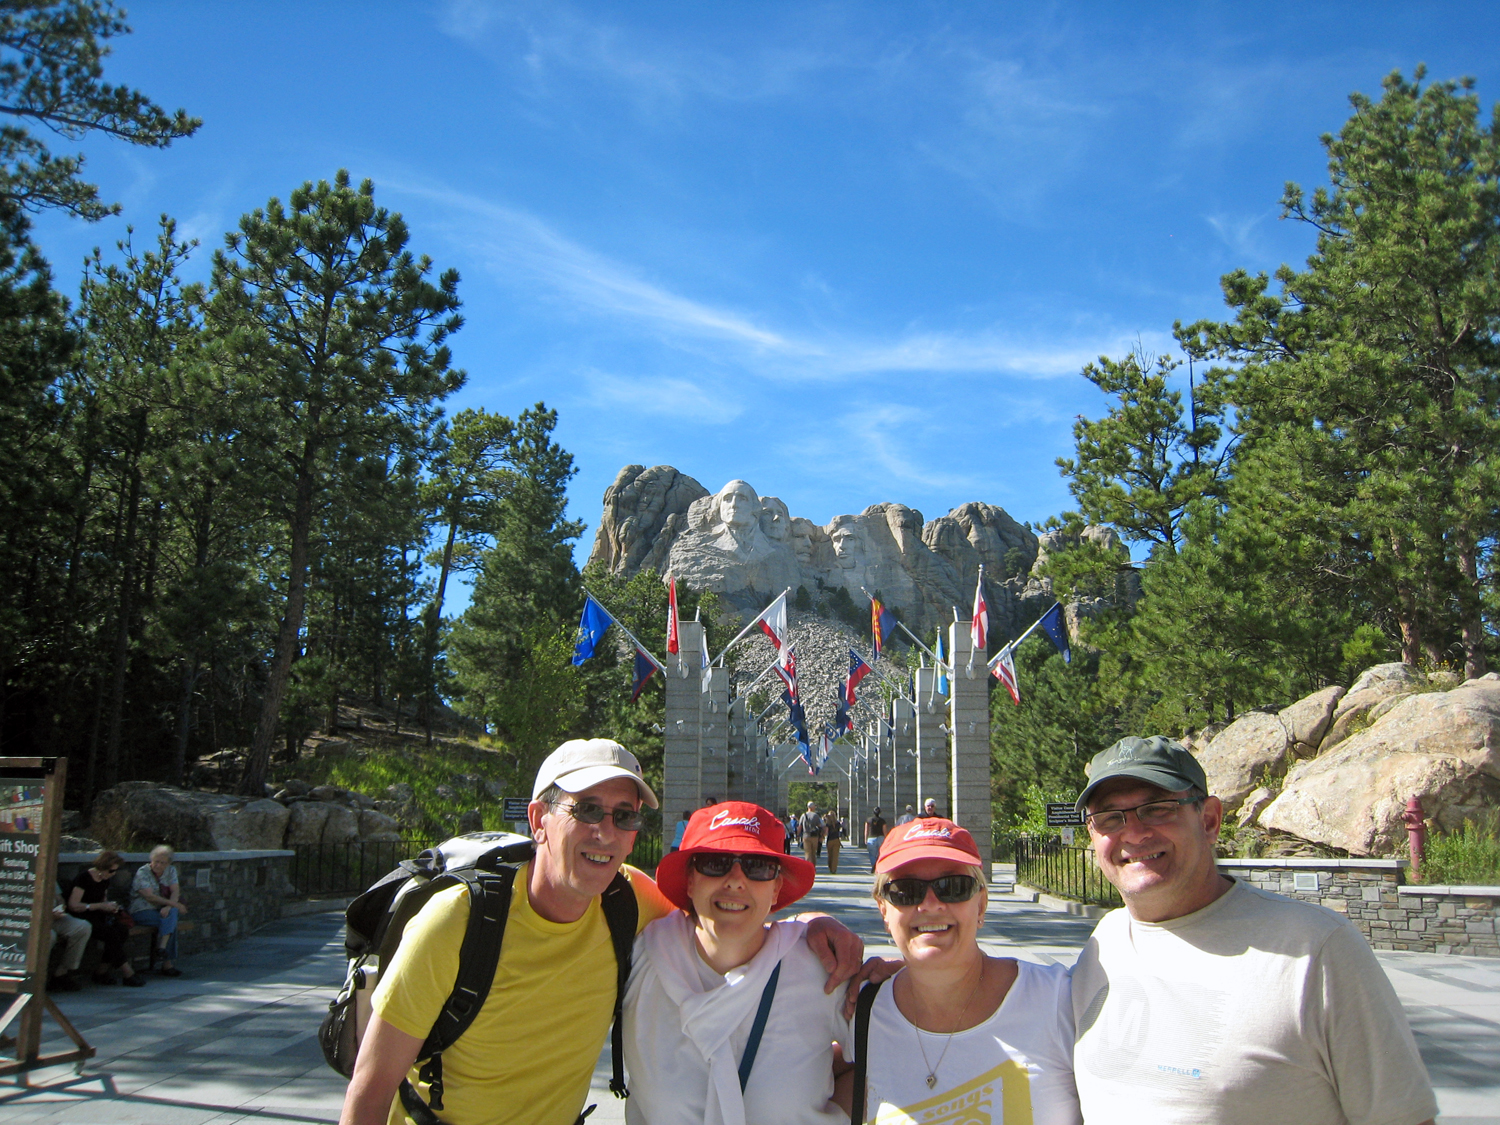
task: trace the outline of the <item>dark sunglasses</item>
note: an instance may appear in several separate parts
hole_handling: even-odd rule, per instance
[[[978,879],[966,874],[953,874],[930,880],[915,878],[900,878],[889,880],[881,894],[889,904],[900,907],[914,907],[925,901],[929,888],[933,891],[940,902],[953,904],[967,901],[974,896],[978,889]]]
[[[556,803],[555,807],[566,810],[573,819],[586,824],[599,824],[608,816],[612,816],[614,824],[620,831],[638,832],[644,825],[644,817],[638,810],[623,808],[607,809],[593,802],[576,801],[571,804]]]
[[[746,879],[758,882],[774,881],[780,870],[780,862],[773,857],[755,854],[697,853],[691,857],[692,866],[702,875],[714,878],[726,877],[737,862]]]

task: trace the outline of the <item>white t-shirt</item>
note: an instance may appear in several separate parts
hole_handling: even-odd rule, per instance
[[[889,1125],[1079,1125],[1081,1118],[1072,1075],[1073,1024],[1066,967],[1018,961],[1018,975],[996,1012],[982,1024],[951,1036],[920,1031],[902,1015],[894,1000],[894,980],[883,985],[871,1010],[866,1110],[867,1121]],[[936,1068],[937,1083],[929,1089],[926,1081],[928,1065]]]
[[[625,1105],[629,1125],[701,1125],[705,1122],[743,1122],[753,1125],[847,1125],[848,1117],[830,1101],[833,1094],[832,1045],[836,1040],[848,1051],[850,1024],[842,1018],[843,988],[825,996],[827,972],[807,945],[804,923],[774,922],[762,950],[749,963],[722,975],[703,962],[693,943],[691,920],[680,910],[651,924],[639,937],[624,1006],[624,1051],[631,1094]],[[770,1011],[743,1096],[743,1117],[733,1103],[738,1095],[737,1068],[745,1050],[766,980],[779,959],[781,969]],[[717,1038],[728,1037],[722,1100],[715,1091],[712,1068]]]
[[[1157,1125],[1414,1125],[1436,1116],[1436,1102],[1399,1000],[1368,945],[1352,923],[1331,911],[1237,882],[1214,903],[1190,915],[1159,924],[1137,922],[1122,908],[1103,917],[1073,969],[1073,1009],[1078,1032],[1075,1060],[1077,1087],[1086,1120]]]

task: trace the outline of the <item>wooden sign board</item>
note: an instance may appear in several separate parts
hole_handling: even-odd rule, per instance
[[[0,1062],[0,1075],[67,1062],[81,1063],[95,1054],[46,994],[53,910],[57,893],[56,872],[60,824],[66,786],[67,758],[0,758],[0,1004],[6,1005],[0,1016],[0,1033],[19,1017],[14,1062]],[[51,1015],[75,1043],[76,1050],[45,1057],[39,1056],[43,1011]]]

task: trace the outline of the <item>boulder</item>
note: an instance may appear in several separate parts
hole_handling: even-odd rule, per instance
[[[356,808],[362,810],[373,810],[375,807],[375,799],[365,794],[354,791],[349,791],[347,795],[348,802]]]
[[[360,813],[343,805],[326,803],[327,815],[324,824],[320,842],[325,846],[345,844],[357,840],[360,835]]]
[[[324,802],[307,800],[294,803],[289,810],[289,817],[284,838],[284,846],[289,848],[297,846],[315,845],[321,842],[323,830],[331,808],[336,807]]]
[[[264,850],[281,848],[290,812],[286,806],[272,799],[264,798],[249,802],[235,809],[224,809],[210,814],[210,828],[218,850]]]
[[[1500,802],[1500,682],[1480,679],[1446,692],[1427,692],[1405,696],[1369,726],[1289,771],[1281,793],[1259,816],[1259,825],[1361,856],[1398,854],[1405,849],[1407,836],[1401,817],[1411,796],[1420,797],[1426,815],[1445,831],[1455,830],[1466,819]]]
[[[393,817],[376,810],[360,810],[358,814],[358,836],[361,841],[388,841],[400,839],[400,826],[398,821]]]
[[[216,834],[216,818],[236,812],[250,802],[243,796],[184,790],[155,783],[135,781],[122,783],[100,794],[95,802],[90,832],[117,850],[147,849],[161,843],[168,843],[178,851],[222,851]]]
[[[1395,676],[1371,681],[1366,679],[1375,669],[1371,669],[1359,678],[1353,688],[1339,700],[1334,710],[1331,723],[1319,746],[1318,754],[1326,753],[1350,736],[1353,731],[1367,726],[1371,722],[1370,713],[1385,700],[1412,695],[1418,686],[1425,686],[1425,679],[1417,680]],[[1383,665],[1376,668],[1403,668],[1403,665]]]
[[[304,796],[308,795],[312,787],[307,781],[296,778],[290,778],[282,783],[282,789],[288,796]]]
[[[1373,666],[1364,671],[1350,687],[1349,694],[1354,694],[1380,684],[1394,684],[1397,690],[1412,690],[1427,683],[1425,675],[1416,669],[1398,661]]]
[[[333,785],[319,785],[311,788],[308,793],[310,797],[316,800],[328,802],[345,802],[348,797],[347,791]]]
[[[1334,685],[1314,693],[1280,711],[1279,716],[1291,743],[1292,752],[1302,759],[1315,756],[1332,720],[1336,705],[1346,692],[1342,686]]]
[[[398,802],[406,802],[412,800],[414,796],[414,788],[407,783],[393,783],[387,787],[386,794],[389,799]]]
[[[483,823],[481,811],[477,809],[470,809],[461,814],[458,821],[457,830],[459,835],[483,831]]]
[[[1268,788],[1261,786],[1251,791],[1246,797],[1239,810],[1238,819],[1238,824],[1241,829],[1255,824],[1260,814],[1275,798],[1273,791]]]
[[[1285,768],[1291,744],[1286,726],[1278,715],[1264,712],[1247,712],[1218,734],[1197,756],[1207,775],[1210,793],[1223,801],[1227,815],[1236,812],[1250,793],[1268,776],[1279,776]]]
[[[98,840],[88,836],[71,834],[62,834],[59,839],[59,851],[63,853],[82,853],[95,855],[104,849],[104,845]]]

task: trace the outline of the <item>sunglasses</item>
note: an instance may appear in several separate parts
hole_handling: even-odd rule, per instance
[[[692,866],[702,875],[713,878],[728,876],[736,862],[747,880],[759,882],[775,880],[780,870],[780,862],[773,857],[754,854],[698,853],[691,857]]]
[[[899,907],[914,907],[925,901],[929,888],[933,891],[940,902],[952,904],[968,901],[977,893],[979,883],[975,877],[965,874],[953,874],[930,880],[915,878],[900,878],[889,880],[882,891],[882,896],[892,905]]]
[[[577,801],[570,804],[556,803],[554,807],[565,809],[573,819],[586,824],[599,824],[608,816],[612,816],[615,827],[621,831],[636,832],[644,826],[644,817],[638,810],[623,808],[607,809],[596,803],[584,801]]]

